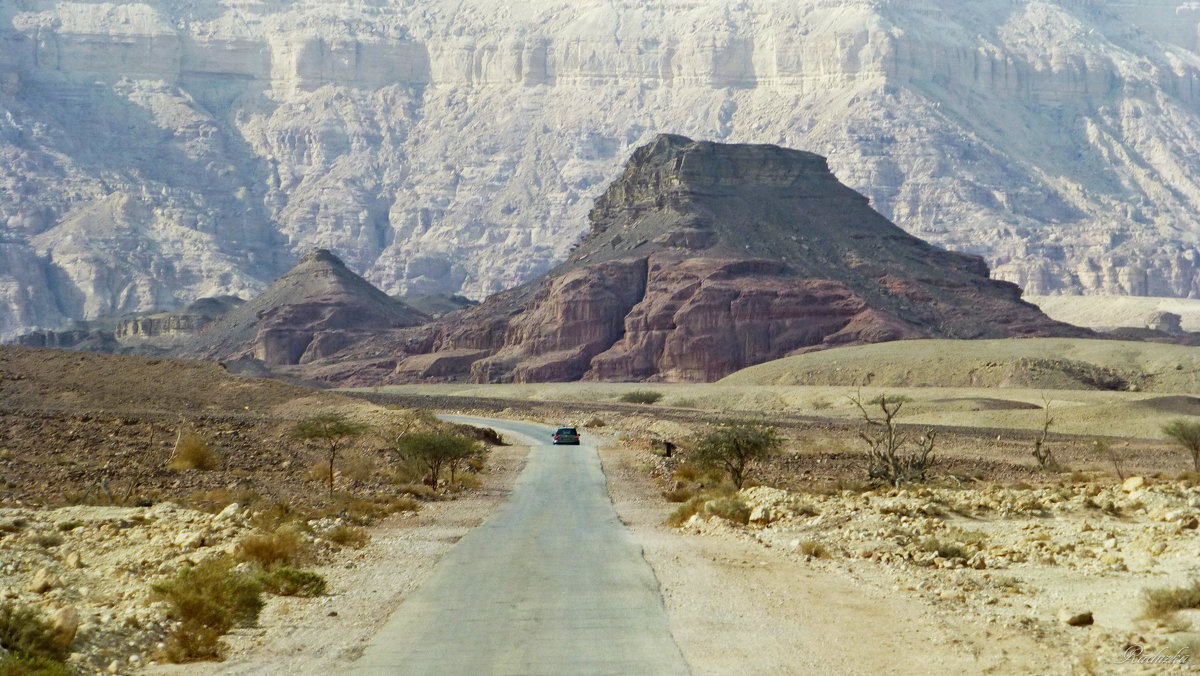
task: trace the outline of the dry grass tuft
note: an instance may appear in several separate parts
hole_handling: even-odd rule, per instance
[[[325,578],[319,574],[311,571],[297,569],[286,565],[277,567],[259,574],[257,578],[267,592],[280,596],[288,596],[311,597],[325,595],[327,584]]]
[[[170,605],[169,616],[178,623],[168,637],[164,651],[166,657],[173,662],[184,662],[220,658],[223,651],[218,638],[235,626],[254,626],[263,606],[261,584],[253,575],[233,571],[233,562],[227,559],[211,559],[179,571],[174,578],[151,585],[155,596]]]
[[[0,673],[6,674],[15,673],[19,674],[18,667],[34,665],[39,662],[44,662],[48,669],[59,667],[68,654],[68,648],[56,633],[52,623],[36,608],[6,602],[0,605],[0,644],[5,650],[4,656],[12,659],[0,661]],[[45,673],[67,673],[49,671]],[[27,671],[32,674],[41,672]]]
[[[372,479],[376,476],[376,463],[374,458],[366,454],[358,454],[347,457],[341,464],[341,471],[342,475],[351,480],[362,482],[366,482]],[[328,469],[326,466],[325,470],[327,473]]]
[[[810,540],[801,541],[798,547],[798,551],[803,555],[814,558],[827,558],[831,555],[829,551],[823,544]]]
[[[370,540],[370,536],[364,529],[357,527],[343,524],[335,527],[325,534],[325,538],[330,541],[341,546],[345,546],[357,549],[366,545]]]
[[[247,535],[236,544],[236,554],[240,560],[254,562],[266,567],[296,563],[305,556],[307,548],[299,528],[291,524],[278,527],[272,532]]]
[[[1144,608],[1142,617],[1146,619],[1165,619],[1175,612],[1180,610],[1200,608],[1200,578],[1187,585],[1176,587],[1152,588],[1144,590]]]
[[[168,468],[175,470],[215,470],[219,465],[219,458],[217,454],[207,443],[204,439],[195,433],[191,433],[182,437],[177,445],[174,455],[168,464]]]

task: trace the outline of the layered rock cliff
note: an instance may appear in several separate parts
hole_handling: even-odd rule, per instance
[[[350,267],[390,294],[462,293],[477,298],[532,278],[567,256],[595,196],[614,178],[629,151],[667,130],[716,141],[768,143],[811,149],[829,157],[834,173],[905,230],[940,245],[985,256],[997,276],[1039,293],[1096,291],[1167,296],[1200,295],[1200,185],[1196,178],[1200,9],[1183,1],[959,0],[750,0],[746,2],[456,2],[386,3],[320,0],[303,3],[173,0],[155,3],[10,0],[0,4],[0,337],[98,315],[169,309],[201,296],[253,296],[313,247],[336,249]]]
[[[529,382],[585,379],[711,381],[746,366],[813,349],[922,337],[971,338],[1090,335],[1089,331],[1053,321],[1020,298],[1020,290],[1011,283],[989,279],[986,264],[978,257],[946,251],[906,234],[868,206],[866,198],[838,182],[819,155],[772,146],[713,144],[665,134],[634,153],[623,173],[594,204],[590,230],[568,260],[538,280],[404,335],[370,339],[359,348],[360,357],[390,344],[396,364],[392,381],[466,379],[476,382]],[[353,362],[354,354],[341,354],[337,360]]]

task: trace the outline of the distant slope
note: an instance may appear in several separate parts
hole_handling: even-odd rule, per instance
[[[1200,298],[1171,298],[1167,297],[1091,295],[1083,296],[1033,296],[1025,294],[1023,299],[1036,305],[1052,319],[1098,330],[1105,330],[1121,327],[1144,328],[1152,314],[1165,312],[1180,315],[1181,327],[1184,331],[1200,332]]]
[[[948,340],[912,340],[835,349],[780,359],[743,369],[717,382],[728,385],[836,385],[884,387],[1008,387],[1058,389],[1097,389],[1200,393],[1200,350],[1193,347],[1149,343],[1061,338],[1029,338],[1023,339],[962,341]]]
[[[427,315],[384,293],[347,268],[340,259],[327,250],[315,249],[304,256],[298,265],[274,282],[266,291],[212,323],[173,354],[179,356],[224,360],[257,359],[271,367],[304,363],[330,355],[370,335],[383,331],[417,325],[430,320]]]

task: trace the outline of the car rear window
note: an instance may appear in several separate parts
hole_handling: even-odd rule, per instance
[[[564,434],[573,435],[577,434],[576,429],[572,428],[564,427],[557,430],[556,434]]]

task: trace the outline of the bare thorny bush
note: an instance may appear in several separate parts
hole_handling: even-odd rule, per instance
[[[889,396],[885,394],[866,401],[859,395],[850,398],[869,427],[867,431],[860,431],[859,435],[869,446],[867,453],[867,471],[870,478],[885,481],[896,487],[907,482],[924,481],[927,473],[935,461],[933,451],[936,433],[933,429],[927,429],[918,437],[914,438],[898,429],[896,422],[896,417],[908,399],[901,396]]]

